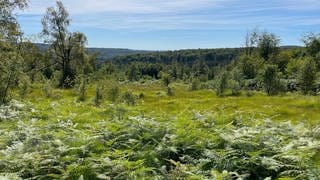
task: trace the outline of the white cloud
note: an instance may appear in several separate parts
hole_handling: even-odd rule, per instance
[[[292,10],[306,10],[304,11],[311,10],[320,10],[320,1],[318,0],[281,0],[283,1],[279,1],[279,2],[284,8]]]
[[[231,0],[63,0],[64,4],[72,14],[102,13],[106,12],[115,13],[123,13],[128,14],[132,13],[137,14],[160,13],[176,13],[189,11],[204,8],[221,6]],[[45,0],[30,0],[30,9],[25,12],[35,14],[44,13],[46,8],[53,5],[55,1]]]
[[[250,0],[62,0],[66,7],[70,13],[73,20],[72,24],[81,29],[83,27],[118,30],[116,29],[127,29],[132,31],[151,30],[199,29],[201,30],[232,29],[244,29],[262,24],[264,27],[289,28],[295,25],[311,26],[320,24],[319,19],[319,15],[302,16],[299,12],[316,10],[320,9],[320,0],[258,0],[254,2]],[[55,4],[54,0],[30,0],[30,7],[24,14],[43,15],[46,8]],[[287,14],[291,12],[291,15]]]

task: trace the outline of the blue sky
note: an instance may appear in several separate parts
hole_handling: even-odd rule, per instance
[[[104,47],[137,49],[154,50],[166,50],[196,48],[207,48],[238,47],[242,46],[246,32],[251,29],[257,28],[275,33],[281,38],[281,45],[300,45],[302,35],[308,32],[320,32],[320,0],[62,0],[72,18],[71,29],[85,33],[88,38],[88,46],[93,47]],[[30,0],[29,8],[19,13],[19,21],[23,31],[32,39],[42,30],[41,19],[47,7],[55,5],[55,1],[51,0]]]

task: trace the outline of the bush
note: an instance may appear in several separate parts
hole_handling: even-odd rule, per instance
[[[24,76],[24,78],[23,76],[19,82],[19,92],[20,98],[23,98],[21,99],[25,98],[25,96],[29,93],[30,85],[30,80],[28,76]]]
[[[94,102],[96,106],[99,106],[100,105],[102,100],[103,100],[103,93],[102,95],[103,91],[103,88],[99,85],[96,86],[95,95]]]
[[[231,88],[232,95],[236,95],[235,96],[240,94],[241,87],[240,86],[239,82],[238,82],[234,80],[230,80],[228,83],[229,85],[230,90]]]
[[[250,90],[246,90],[246,96],[248,97],[252,97],[254,94],[254,92]]]
[[[52,97],[53,93],[53,89],[51,83],[50,79],[49,81],[48,79],[43,86],[42,89],[42,91],[47,98],[48,98]]]
[[[198,78],[194,78],[192,81],[191,86],[191,90],[194,91],[199,90],[200,86],[200,82],[201,83],[199,79]]]
[[[139,99],[143,99],[145,97],[144,93],[141,92],[138,97]]]
[[[54,71],[51,79],[51,83],[54,87],[58,87],[60,83],[60,79],[62,78],[62,73],[59,71],[55,71],[55,73]]]
[[[314,84],[316,79],[316,63],[311,59],[306,59],[302,65],[299,71],[299,83],[301,92],[305,95],[310,93],[313,89]]]
[[[244,85],[245,89],[250,90],[260,90],[261,88],[260,84],[256,81],[258,80],[253,79],[249,79],[244,81]]]
[[[269,96],[278,94],[278,93],[282,91],[283,88],[282,87],[279,75],[279,72],[277,66],[273,65],[270,65],[266,66],[263,76],[263,80],[264,88],[266,92]]]
[[[171,87],[167,87],[167,95],[169,96],[173,96],[174,94],[174,89]]]
[[[133,92],[127,91],[126,91],[122,97],[123,101],[126,103],[130,106],[130,105],[132,106],[136,104],[136,97],[131,93]]]
[[[78,89],[78,100],[80,101],[84,101],[86,99],[87,93],[87,81],[86,79],[82,77],[80,80],[80,83]]]
[[[223,96],[223,94],[226,89],[228,85],[226,84],[228,83],[227,78],[227,74],[226,72],[222,72],[218,77],[215,84],[216,90],[216,91],[217,96]]]
[[[116,85],[114,85],[110,90],[109,88],[108,94],[109,98],[113,103],[117,102],[118,99],[120,94],[120,90],[118,86]]]
[[[161,77],[162,81],[164,84],[164,85],[168,87],[171,82],[171,78],[169,74],[163,73]]]

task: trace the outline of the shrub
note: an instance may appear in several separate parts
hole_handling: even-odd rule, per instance
[[[118,120],[123,120],[127,112],[127,111],[124,107],[120,106],[117,106],[115,110],[116,111],[116,115]]]
[[[173,96],[174,95],[174,91],[173,87],[167,87],[167,95],[169,96]]]
[[[282,91],[281,83],[280,81],[279,72],[277,66],[273,65],[269,65],[267,66],[266,67],[263,76],[263,80],[264,88],[266,92],[269,96],[278,94],[278,93]]]
[[[103,96],[102,91],[103,93],[103,88],[99,85],[97,85],[95,91],[95,95],[94,102],[96,106],[99,106],[100,105],[102,100],[103,100]]]
[[[120,90],[118,86],[116,85],[115,85],[109,89],[108,94],[109,98],[113,103],[117,102],[118,99],[120,94]]]
[[[227,74],[226,72],[222,72],[218,77],[216,81],[215,88],[216,86],[216,92],[217,96],[222,96],[227,87],[227,82],[228,84],[227,78]]]
[[[62,77],[62,73],[59,71],[54,71],[51,79],[51,82],[54,87],[58,87],[60,82],[60,80]]]
[[[49,81],[48,79],[44,84],[42,88],[42,91],[47,98],[52,97],[53,93],[53,89],[51,83],[50,79]]]
[[[191,90],[194,91],[199,90],[200,86],[200,82],[201,83],[199,79],[198,78],[194,78],[191,83]]]
[[[164,85],[168,87],[171,82],[171,78],[169,74],[163,73],[161,77],[162,81],[164,84]]]
[[[232,95],[236,95],[235,96],[240,94],[241,87],[240,86],[239,82],[238,82],[234,80],[230,80],[228,83],[229,87],[231,90]]]
[[[139,99],[143,99],[145,96],[145,94],[141,92],[138,97]]]
[[[78,100],[80,101],[84,101],[86,99],[87,93],[87,81],[86,79],[82,77],[80,80],[80,83],[78,89]]]
[[[316,79],[316,63],[311,59],[306,59],[302,65],[299,71],[299,83],[301,92],[305,95],[311,92]]]
[[[133,94],[132,92],[128,91],[127,91],[123,94],[122,98],[125,103],[130,106],[130,105],[132,106],[136,104],[136,98]]]
[[[30,87],[30,80],[28,76],[25,76],[21,78],[19,82],[19,92],[20,98],[23,98],[21,99],[26,98],[24,97],[28,94]]]
[[[252,97],[254,94],[255,93],[251,90],[246,90],[245,92],[247,93],[245,93],[247,97]]]

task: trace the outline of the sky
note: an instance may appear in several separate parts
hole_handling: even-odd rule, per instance
[[[244,43],[244,38],[247,32],[255,28],[274,33],[281,38],[281,45],[302,45],[301,39],[304,34],[311,32],[317,33],[320,32],[320,0],[62,0],[72,19],[70,29],[73,31],[79,31],[85,33],[88,39],[88,47],[124,48],[146,50],[167,50],[209,48],[241,47]],[[55,5],[55,0],[29,0],[29,8],[21,12],[18,12],[18,19],[22,29],[27,36],[35,41],[40,41],[36,38],[42,29],[41,20],[47,8]]]

